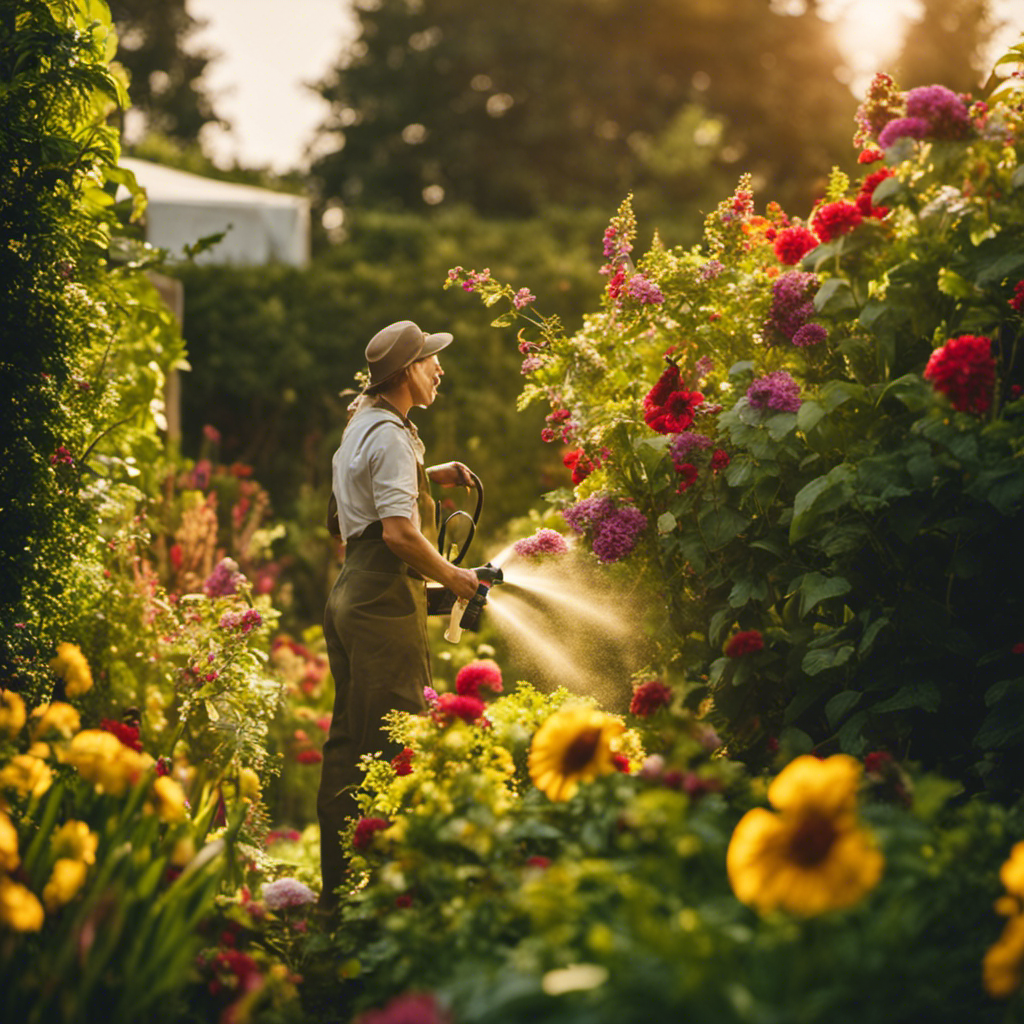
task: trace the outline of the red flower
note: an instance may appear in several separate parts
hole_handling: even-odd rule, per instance
[[[404,893],[395,898],[395,908],[404,909],[412,906],[413,900],[412,896],[408,893]]]
[[[884,152],[876,147],[869,147],[860,153],[858,159],[858,163],[863,165],[874,163],[884,158]]]
[[[1013,297],[1008,302],[1009,306],[1019,313],[1024,313],[1024,279],[1015,285]]]
[[[353,1024],[450,1024],[452,1018],[445,1013],[431,993],[406,993],[391,1000],[384,1008],[366,1011],[355,1018]]]
[[[353,847],[360,852],[368,849],[372,842],[375,834],[390,827],[390,823],[385,819],[374,817],[363,817],[357,824],[352,841]]]
[[[545,869],[549,867],[551,863],[550,859],[546,857],[538,855],[534,855],[527,859],[526,864],[527,866],[541,869]]]
[[[441,724],[449,724],[457,718],[461,719],[468,724],[474,724],[483,716],[485,709],[484,703],[475,697],[459,695],[450,693],[444,693],[439,696],[432,713],[435,720]]]
[[[141,753],[143,749],[140,739],[139,728],[116,720],[103,719],[100,724],[100,728],[115,735],[122,744],[130,749]]]
[[[607,293],[610,298],[614,300],[618,299],[626,278],[626,272],[624,267],[620,266],[616,271],[614,275],[609,281],[607,287]]]
[[[678,366],[674,363],[670,363],[663,372],[658,380],[645,397],[643,401],[643,407],[646,420],[649,413],[663,406],[673,392],[677,389],[680,378],[680,372]]]
[[[585,453],[583,449],[576,449],[566,454],[563,458],[563,464],[571,470],[573,484],[577,485],[583,482],[600,464],[600,460],[592,461]]]
[[[740,631],[733,635],[726,644],[724,654],[730,658],[737,658],[761,651],[764,647],[763,637],[760,631],[756,630]]]
[[[812,218],[812,226],[815,232],[822,242],[827,242],[841,235],[849,233],[857,227],[862,221],[862,214],[855,204],[845,201],[839,201],[825,204],[816,211]]]
[[[645,421],[654,431],[664,434],[685,432],[694,421],[696,408],[705,400],[702,393],[683,390],[672,391],[661,405],[648,404],[648,400],[659,385],[655,386],[644,401]]]
[[[612,753],[611,758],[612,763],[617,771],[624,774],[630,774],[630,766],[629,759],[624,755],[620,753]]]
[[[956,411],[984,414],[990,407],[995,376],[995,363],[991,351],[991,340],[985,336],[963,335],[950,340],[932,353],[923,375],[939,391],[946,395]]]
[[[316,749],[307,748],[297,752],[295,756],[296,762],[305,765],[316,764],[322,762],[323,758],[322,753]]]
[[[390,761],[391,764],[398,776],[406,776],[412,773],[412,759],[414,755],[412,748],[406,747]]]
[[[710,465],[712,470],[716,472],[728,466],[731,461],[731,456],[725,449],[716,449],[712,455]]]
[[[691,463],[686,462],[677,464],[675,467],[680,479],[675,492],[679,494],[683,493],[691,487],[695,482],[698,476],[699,472],[696,466]]]
[[[775,241],[773,248],[778,259],[784,264],[793,265],[799,263],[803,256],[819,244],[818,237],[804,226],[792,226],[781,231]]]
[[[479,698],[481,686],[489,689],[494,693],[503,693],[502,676],[499,666],[491,659],[478,659],[464,666],[458,673],[455,680],[456,691],[459,695]]]
[[[658,680],[649,680],[636,688],[633,693],[629,709],[632,714],[646,718],[672,702],[673,692],[668,685]]]
[[[1024,655],[1024,642],[1018,642],[1013,645],[1011,649],[1011,653],[1017,655]]]
[[[872,205],[872,197],[875,190],[881,182],[894,175],[890,168],[882,168],[866,176],[861,186],[856,201],[856,205],[864,217],[869,217],[880,219],[887,215],[889,211],[887,207]]]
[[[871,752],[865,755],[864,760],[865,772],[877,774],[883,771],[886,766],[894,761],[893,755],[887,751],[882,750]]]

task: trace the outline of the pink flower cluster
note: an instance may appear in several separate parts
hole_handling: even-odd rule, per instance
[[[1008,301],[1009,306],[1017,312],[1024,314],[1024,279],[1017,282],[1014,288],[1014,294]]]
[[[229,612],[224,614],[219,621],[219,628],[229,631],[237,630],[244,635],[252,631],[262,625],[262,617],[259,611],[250,607],[243,612]]]
[[[516,309],[521,309],[536,300],[536,296],[531,293],[528,288],[523,287],[518,290],[512,300],[513,304]]]
[[[443,726],[451,725],[457,718],[471,725],[480,722],[484,715],[485,705],[479,698],[471,696],[451,693],[441,693],[431,711],[431,715],[436,723]]]
[[[643,305],[664,303],[664,296],[658,286],[641,274],[634,274],[629,280],[625,290],[628,297]]]
[[[941,347],[933,352],[925,369],[923,376],[932,382],[935,389],[946,395],[956,411],[983,414],[990,408],[996,368],[991,349],[991,339],[985,336],[963,335],[949,340]]]
[[[302,906],[315,903],[317,899],[317,894],[303,883],[293,877],[284,877],[266,884],[262,887],[261,899],[268,910],[273,911]]]
[[[233,559],[226,557],[219,562],[202,584],[203,590],[207,597],[213,598],[233,595],[237,593],[239,585],[246,581],[246,577],[239,570],[239,566]]]
[[[397,776],[402,777],[411,774],[413,770],[412,763],[414,752],[412,748],[406,747],[390,761],[391,765],[394,769]]]
[[[515,553],[525,558],[538,559],[550,555],[558,555],[568,553],[568,544],[564,537],[556,531],[546,528],[540,528],[532,536],[518,540],[513,546]]]
[[[456,692],[460,695],[466,697],[480,698],[480,691],[481,687],[488,689],[493,693],[499,693],[503,692],[502,674],[499,666],[491,659],[478,659],[464,666],[458,673],[455,680]]]
[[[451,1024],[451,1018],[441,1007],[432,993],[407,993],[393,998],[384,1008],[365,1011],[354,1020],[354,1024]]]
[[[463,267],[457,266],[449,270],[447,275],[450,282],[456,282],[461,279],[461,286],[465,292],[472,292],[480,285],[490,280],[490,271],[488,267],[479,272],[473,271],[464,271]]]
[[[568,524],[578,535],[590,535],[592,550],[601,562],[608,563],[620,561],[632,552],[640,536],[648,525],[646,517],[635,508],[629,505],[618,506],[609,496],[592,496],[561,512]]]

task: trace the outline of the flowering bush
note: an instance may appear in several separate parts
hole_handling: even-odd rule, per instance
[[[1024,751],[1024,683],[1011,653],[1024,612],[1015,567],[1023,563],[1024,479],[1019,464],[1024,428],[1021,281],[1024,277],[1024,129],[1019,78],[1010,78],[985,102],[962,98],[939,86],[902,92],[889,76],[879,75],[858,114],[861,180],[834,171],[821,200],[804,220],[769,204],[758,216],[748,176],[706,219],[702,245],[671,249],[659,238],[637,259],[637,224],[627,198],[604,236],[607,283],[600,308],[573,334],[540,313],[541,299],[526,312],[512,308],[495,323],[526,323],[517,337],[536,358],[519,403],[547,402],[565,429],[546,428],[592,468],[555,496],[570,526],[604,562],[629,559],[664,599],[666,618],[647,623],[660,636],[674,635],[650,673],[673,678],[690,707],[702,706],[734,756],[765,765],[777,751],[863,754],[872,748],[899,749],[953,772],[969,786],[1012,795]],[[475,288],[488,305],[511,301],[516,288],[489,278]],[[661,302],[637,302],[629,288],[634,277],[658,289]],[[738,638],[755,634],[761,646],[738,652]],[[1003,62],[1012,69],[1022,58],[1019,46]]]

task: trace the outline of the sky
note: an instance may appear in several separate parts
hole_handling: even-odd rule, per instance
[[[195,44],[219,54],[204,74],[219,113],[232,123],[230,132],[210,127],[202,140],[217,163],[267,167],[282,172],[308,165],[308,149],[317,127],[327,115],[327,104],[307,86],[325,74],[335,63],[346,42],[354,37],[355,24],[345,0],[189,0],[189,12],[207,25],[192,37]],[[918,10],[918,0],[820,0],[822,15],[836,22],[838,37],[852,74],[851,89],[861,96],[875,70],[884,70],[900,43],[902,22]],[[1024,23],[1024,0],[992,0],[997,17],[1012,23],[1000,36],[993,58],[1015,41]],[[804,0],[770,0],[778,9],[801,8]]]

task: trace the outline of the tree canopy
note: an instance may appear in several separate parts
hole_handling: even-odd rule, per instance
[[[513,4],[481,5],[462,0],[358,0],[359,37],[319,89],[333,107],[324,131],[337,145],[314,165],[323,193],[347,201],[391,204],[414,209],[451,200],[467,203],[482,213],[527,214],[549,203],[604,205],[628,190],[657,189],[662,204],[695,199],[746,168],[782,201],[803,207],[816,197],[831,165],[846,158],[854,99],[836,74],[843,62],[828,25],[810,3],[800,15],[786,15],[760,0],[525,0]]]

